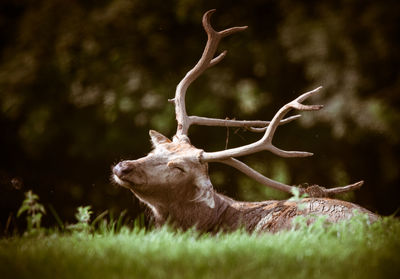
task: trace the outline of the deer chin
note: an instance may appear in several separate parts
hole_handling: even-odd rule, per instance
[[[131,189],[133,185],[131,182],[124,180],[120,178],[115,174],[113,174],[112,179],[115,183],[123,187]]]

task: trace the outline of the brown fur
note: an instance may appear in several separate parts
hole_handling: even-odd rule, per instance
[[[116,183],[129,189],[152,210],[157,227],[168,222],[177,228],[185,230],[194,227],[200,231],[206,232],[222,230],[227,231],[243,228],[249,232],[260,231],[276,232],[282,230],[291,228],[293,224],[293,218],[297,216],[326,216],[328,222],[335,222],[351,218],[355,211],[368,214],[372,221],[377,220],[377,216],[365,209],[352,203],[328,198],[310,198],[299,200],[295,200],[252,202],[240,202],[215,192],[209,179],[207,163],[202,163],[199,159],[200,150],[194,147],[189,142],[172,142],[157,132],[151,132],[154,149],[148,156],[137,160],[123,161],[113,167],[114,179]]]

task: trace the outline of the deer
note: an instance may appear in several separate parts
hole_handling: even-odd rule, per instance
[[[335,194],[356,190],[362,186],[363,181],[341,187],[327,188],[316,185],[305,187],[291,186],[268,178],[236,158],[264,151],[268,151],[283,158],[306,157],[314,155],[308,152],[282,150],[271,143],[278,126],[286,124],[300,117],[296,115],[285,118],[288,112],[293,110],[304,111],[316,111],[321,109],[324,105],[307,105],[302,102],[321,91],[322,87],[306,92],[280,108],[271,121],[223,119],[210,118],[190,115],[186,113],[185,97],[188,87],[207,69],[221,62],[227,54],[226,50],[215,56],[220,40],[227,36],[245,30],[248,26],[234,27],[216,32],[211,25],[211,16],[216,10],[209,10],[203,15],[202,23],[208,39],[201,57],[197,63],[184,77],[177,86],[174,98],[169,100],[174,105],[177,124],[176,133],[171,140],[157,131],[149,130],[153,150],[147,156],[134,160],[123,160],[112,167],[112,179],[114,183],[128,189],[150,209],[156,228],[168,223],[178,229],[185,230],[193,228],[201,232],[231,231],[243,228],[249,232],[277,232],[293,228],[295,216],[303,216],[312,219],[323,215],[327,222],[334,223],[349,219],[357,213],[366,214],[371,222],[380,218],[375,214],[356,204],[332,198]],[[291,193],[297,189],[298,193],[307,197],[302,199],[272,200],[257,202],[238,201],[216,192],[210,179],[208,168],[209,163],[220,163],[233,167],[264,186]],[[192,145],[188,135],[189,128],[193,125],[228,127],[241,127],[253,132],[264,133],[259,140],[243,146],[212,152],[207,152]]]

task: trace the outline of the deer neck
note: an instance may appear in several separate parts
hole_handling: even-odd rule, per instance
[[[158,226],[168,223],[177,228],[185,230],[191,228],[195,228],[200,231],[205,232],[216,231],[220,230],[227,231],[231,231],[242,228],[248,231],[253,231],[256,227],[258,223],[270,213],[276,205],[277,201],[252,202],[240,202],[218,193],[213,190],[211,194],[215,204],[211,207],[206,201],[175,201],[170,203],[166,206],[162,206],[152,207],[155,218],[156,224]],[[266,207],[272,210],[264,211]]]
[[[213,191],[207,194],[213,199],[214,203],[212,206],[204,200],[174,200],[166,204],[152,204],[142,199],[137,195],[140,200],[149,206],[153,214],[155,221],[157,227],[161,226],[166,223],[178,228],[185,230],[193,227],[200,231],[213,231],[220,226],[221,220],[221,216],[225,214],[225,212],[232,202],[232,200]]]
[[[252,231],[259,221],[264,217],[264,214],[269,212],[262,212],[265,207],[276,203],[276,201],[252,202],[239,202],[221,194],[217,193],[214,190],[207,194],[215,202],[211,207],[209,202],[202,200],[194,200],[187,199],[181,200],[177,200],[172,197],[168,198],[169,203],[154,203],[146,200],[136,193],[134,194],[151,209],[155,220],[155,225],[159,227],[167,223],[176,228],[185,230],[191,228],[195,228],[200,231],[204,232],[221,230],[230,231],[241,228]]]

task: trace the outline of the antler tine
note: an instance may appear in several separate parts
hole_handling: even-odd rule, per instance
[[[176,90],[175,97],[172,101],[173,101],[175,105],[176,117],[178,124],[176,135],[178,137],[187,135],[189,127],[193,123],[186,113],[185,96],[187,89],[193,81],[197,79],[206,69],[219,63],[226,55],[226,51],[222,52],[221,54],[214,58],[215,53],[219,43],[222,38],[234,33],[247,29],[247,26],[231,28],[218,32],[213,29],[210,22],[211,16],[216,10],[210,10],[205,13],[202,20],[203,26],[208,36],[208,40],[202,55],[198,62],[185,76],[178,85]]]
[[[288,193],[292,193],[295,188],[299,190],[300,194],[306,194],[310,197],[330,197],[338,194],[356,190],[360,188],[363,185],[364,181],[360,181],[353,184],[348,185],[340,187],[330,188],[329,189],[317,185],[313,185],[306,188],[299,188],[295,186],[291,186],[271,179],[261,174],[250,167],[244,163],[236,159],[232,158],[228,158],[219,162],[230,166],[235,168],[253,179],[261,184],[266,186],[272,188]]]
[[[268,126],[263,137],[256,142],[243,146],[216,152],[202,152],[201,160],[205,162],[222,161],[232,157],[239,157],[259,152],[265,150],[267,150],[281,157],[303,157],[312,156],[313,154],[308,152],[290,151],[282,150],[272,145],[272,139],[277,128],[280,125],[283,118],[290,110],[295,109],[303,111],[312,110],[318,110],[322,108],[322,105],[304,105],[300,103],[323,88],[319,87],[303,94],[291,102],[283,106],[275,115]]]
[[[231,35],[231,34],[245,30],[248,27],[246,26],[238,27],[234,27],[223,30],[218,32],[214,30],[210,22],[211,17],[214,12],[215,14],[216,9],[214,9],[207,11],[203,16],[202,23],[205,30],[209,36],[215,35],[221,38]]]
[[[285,105],[279,110],[271,121],[271,123],[268,127],[266,131],[262,140],[266,141],[265,142],[270,144],[272,141],[272,139],[276,130],[279,125],[280,120],[292,109],[296,109],[301,111],[305,111],[318,110],[324,107],[322,106],[324,105],[304,105],[300,103],[305,100],[314,94],[318,93],[322,88],[322,86],[319,87],[301,95],[297,98],[291,102]]]
[[[235,127],[239,128],[243,128],[248,130],[252,132],[265,132],[268,126],[270,125],[271,121],[251,120],[246,120],[224,119],[218,119],[205,117],[193,116],[189,116],[190,122],[193,124],[207,126]],[[296,115],[283,119],[280,121],[279,125],[283,125],[300,118],[300,115]]]

